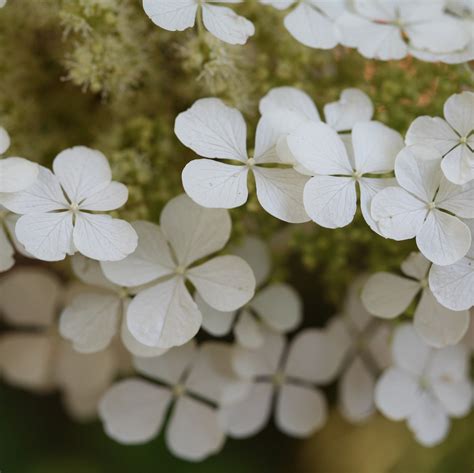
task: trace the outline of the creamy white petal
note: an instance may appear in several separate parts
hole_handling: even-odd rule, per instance
[[[133,253],[137,247],[138,237],[134,229],[128,222],[119,219],[115,219],[108,215],[102,215],[90,214],[79,212],[76,216],[73,234],[74,245],[77,250],[90,258],[102,261],[118,261]]]
[[[444,106],[444,115],[449,124],[462,136],[467,137],[474,129],[474,93],[472,92],[466,91],[459,94],[452,95],[446,102]]]
[[[164,354],[168,349],[164,349],[155,347],[150,347],[139,342],[130,332],[127,325],[126,319],[123,315],[121,326],[121,339],[124,346],[129,353],[136,357],[150,358],[160,356]]]
[[[450,415],[454,417],[463,417],[470,412],[472,403],[473,389],[470,380],[466,379],[461,381],[452,383],[453,382],[444,382],[442,381],[432,384],[432,388],[434,393],[440,402]]]
[[[204,158],[232,159],[246,162],[247,158],[246,143],[246,125],[242,114],[236,109],[227,106],[220,99],[212,98],[204,98],[196,101],[190,109],[179,114],[175,123],[175,133],[182,143]]]
[[[154,347],[165,348],[182,345],[191,339],[198,332],[202,319],[201,314],[185,286],[182,278],[174,277],[142,291],[137,294],[130,304],[127,313],[127,322],[129,330],[136,339],[145,345]]]
[[[383,318],[390,319],[396,317],[405,311],[421,288],[421,286],[419,282],[393,274],[385,272],[381,272],[373,275],[368,279],[361,294],[362,301],[367,310],[372,314]]]
[[[260,347],[263,343],[263,338],[261,324],[256,319],[253,314],[246,310],[243,310],[238,317],[234,327],[234,336],[238,344],[246,348],[253,349]]]
[[[212,335],[219,337],[226,335],[231,332],[230,331],[236,315],[236,311],[219,311],[213,308],[205,302],[198,292],[195,293],[194,299],[202,315],[202,328]]]
[[[156,25],[170,31],[182,31],[190,27],[194,26],[198,7],[198,3],[194,0],[143,0],[143,7],[145,12]]]
[[[355,332],[355,335],[360,334],[366,330],[370,323],[374,320],[372,316],[365,307],[361,298],[362,289],[367,279],[367,275],[360,275],[353,280],[346,292],[346,296],[344,300],[342,312],[345,318],[344,323],[350,331]]]
[[[184,189],[188,196],[192,198],[198,204],[208,208],[224,208],[228,209],[238,207],[244,204],[248,198],[247,177],[248,179],[248,167],[217,162],[207,159],[199,159],[192,161],[186,165],[182,172],[182,180]]]
[[[309,180],[304,189],[304,195],[303,197],[305,209],[308,214],[313,221],[322,226],[328,228],[339,228],[348,225],[353,219],[356,213],[357,199],[355,181],[350,177],[322,176],[315,176]]]
[[[401,267],[402,272],[406,275],[420,281],[426,278],[429,269],[431,264],[421,253],[417,252],[411,252],[409,256],[402,262]]]
[[[449,125],[446,121],[441,118],[437,117],[422,116],[415,119],[411,124],[407,132],[406,139],[406,143],[409,145],[417,144],[432,147],[438,150],[440,154],[444,156],[449,151],[459,142],[459,137]]]
[[[25,159],[16,157],[10,157],[8,158],[0,159],[0,193],[9,193],[22,191],[35,183],[39,173],[39,166],[35,163],[29,161]]]
[[[366,0],[355,0],[354,5],[355,10],[361,15],[374,21],[387,22],[391,22],[397,19],[397,7],[399,2],[395,1]]]
[[[403,323],[397,327],[394,333],[392,343],[392,355],[395,366],[404,371],[416,377],[421,376],[427,365],[432,354],[432,350],[419,336],[412,325],[408,323]]]
[[[128,198],[128,190],[126,186],[118,182],[113,181],[104,188],[91,195],[84,199],[80,205],[80,210],[97,211],[109,211],[117,209],[123,206],[126,202]]]
[[[447,211],[459,217],[470,219],[474,218],[474,181],[461,186],[454,184],[443,178],[441,181],[439,189],[435,199],[436,207]]]
[[[71,268],[75,276],[82,282],[87,285],[95,286],[99,289],[117,290],[117,286],[106,278],[99,262],[86,257],[77,252],[75,255],[70,258],[71,264]]]
[[[2,127],[0,127],[0,154],[4,154],[8,149],[10,146],[11,142],[10,137],[7,131]]]
[[[469,147],[463,144],[460,144],[445,156],[441,164],[443,172],[447,179],[456,184],[462,185],[474,180],[474,154]]]
[[[123,444],[137,444],[144,443],[152,439],[159,433],[165,419],[165,415],[172,398],[169,390],[137,378],[131,378],[117,383],[106,392],[99,404],[99,415],[104,425],[104,429],[109,437]]]
[[[305,185],[308,181],[308,177],[304,176],[292,169],[283,169],[256,167],[253,169],[256,183],[257,197],[260,203],[265,210],[272,215],[281,220],[292,223],[302,223],[310,220],[303,206],[303,192]]]
[[[160,222],[161,229],[173,248],[176,257],[180,265],[186,266],[199,259],[221,250],[230,238],[231,228],[231,221],[228,211],[223,209],[206,209],[196,204],[187,196],[183,194],[174,198],[168,202],[161,213]]]
[[[13,246],[10,242],[9,238],[2,224],[0,222],[0,272],[6,271],[13,267],[15,260],[14,258],[15,250]]]
[[[267,114],[260,118],[257,125],[255,140],[254,159],[256,164],[269,163],[277,163],[281,161],[277,149],[278,142],[282,137],[282,131],[286,126],[280,123],[280,121],[283,117],[281,112],[276,113],[271,115]]]

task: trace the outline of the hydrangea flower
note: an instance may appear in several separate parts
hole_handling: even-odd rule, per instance
[[[0,204],[0,272],[6,271],[13,267],[15,262],[14,258],[15,250],[16,250],[28,257],[28,255],[24,250],[17,240],[15,236],[14,230],[17,219],[17,216],[9,212],[3,207]]]
[[[6,158],[0,159],[0,200],[3,198],[2,193],[12,193],[24,190],[33,184],[37,178],[39,169],[38,165],[23,158],[15,157]],[[10,146],[11,141],[7,132],[4,128],[0,127],[0,155],[3,155],[7,151]]]
[[[217,5],[216,4],[242,3],[242,0],[143,0],[143,7],[146,13],[155,24],[160,27],[170,31],[181,31],[193,27],[197,19],[199,25],[203,24],[206,29],[213,35],[223,41],[232,44],[245,44],[248,38],[255,33],[254,25],[244,17],[237,15],[234,11],[227,7]]]
[[[7,0],[0,0],[0,8],[4,7],[6,4]]]
[[[387,238],[398,240],[404,240],[416,237],[417,246],[423,255],[437,265],[450,265],[465,256],[471,246],[471,234],[469,228],[460,218],[474,218],[474,181],[461,187],[449,182],[443,175],[440,165],[442,159],[440,153],[434,148],[416,145],[405,147],[398,155],[395,164],[395,174],[400,187],[388,187],[377,194],[372,200],[371,209],[372,218],[377,222],[381,234]]]
[[[373,197],[380,190],[395,183],[393,179],[383,176],[392,171],[397,153],[403,148],[403,139],[399,133],[378,122],[359,122],[354,125],[352,132],[352,149],[346,146],[340,136],[329,125],[312,121],[302,125],[289,135],[287,140],[289,148],[299,163],[314,175],[305,186],[303,199],[305,209],[311,219],[320,225],[329,228],[343,227],[349,224],[355,216],[357,205],[357,187],[359,187],[361,211],[364,218],[371,228],[378,233],[378,229],[370,213],[370,204]]]
[[[473,237],[470,249],[464,258],[451,265],[441,266],[432,264],[429,275],[429,285],[438,302],[449,309],[456,311],[460,311],[470,309],[474,304],[474,237]],[[471,235],[474,235],[474,220],[469,220],[464,222],[470,227]]]
[[[136,377],[123,380],[117,383],[106,392],[99,405],[99,414],[107,434],[116,441],[126,444],[134,444],[148,442],[160,432],[170,411],[165,433],[165,441],[170,451],[178,457],[192,461],[199,461],[219,451],[225,442],[225,435],[219,423],[216,406],[239,399],[248,389],[247,384],[237,379],[232,371],[230,361],[231,347],[222,343],[210,342],[197,348],[193,340],[180,347],[174,348],[159,357],[149,358],[134,358],[134,366],[138,373],[160,383],[159,384]]]
[[[403,276],[385,272],[376,273],[370,277],[365,285],[361,295],[363,303],[371,314],[387,319],[395,318],[405,312],[413,301],[417,299],[413,325],[419,336],[429,345],[436,347],[441,347],[458,343],[467,331],[470,317],[468,310],[456,311],[450,310],[437,302],[428,284],[428,275],[431,264],[421,253],[412,253],[402,264],[401,268]]]
[[[254,296],[255,280],[250,266],[239,257],[231,255],[219,256],[196,266],[192,264],[222,249],[230,238],[231,222],[228,211],[220,209],[207,209],[200,207],[185,195],[181,195],[168,202],[161,213],[160,226],[146,222],[135,225],[139,238],[138,249],[123,261],[102,263],[102,268],[106,277],[117,285],[125,287],[147,286],[140,289],[127,308],[127,325],[132,335],[144,345],[165,349],[186,343],[196,334],[202,324],[202,316],[185,284],[187,280],[192,283],[205,302],[215,309],[223,311],[233,311],[247,303]]]
[[[338,43],[338,37],[334,22],[336,18],[344,12],[344,0],[333,0],[330,2],[322,0],[305,0],[301,1],[293,0],[260,0],[261,4],[270,5],[279,10],[285,10],[291,6],[295,6],[290,13],[287,14],[284,20],[285,27],[292,36],[301,43],[309,47],[323,49],[333,49]]]
[[[331,319],[327,328],[327,334],[338,353],[332,360],[326,360],[326,363],[336,364],[339,376],[338,389],[338,397],[341,414],[347,421],[355,423],[365,422],[375,411],[374,393],[376,378],[380,371],[390,366],[390,357],[389,340],[391,331],[388,325],[376,319],[365,310],[360,298],[360,291],[365,278],[359,277],[349,288],[344,304],[342,314]]]
[[[280,161],[284,163],[294,165],[295,169],[303,173],[309,173],[297,161],[288,147],[287,141],[288,135],[307,122],[320,122],[321,120],[318,110],[312,99],[300,89],[292,87],[277,87],[270,90],[261,100],[259,105],[260,113],[268,120],[278,136],[275,149]],[[374,110],[373,105],[369,97],[359,89],[349,88],[341,93],[340,100],[326,104],[324,108],[324,112],[326,123],[338,132],[350,132],[357,122],[363,122],[371,120]]]
[[[281,333],[286,333],[293,330],[302,322],[302,302],[299,295],[290,285],[283,283],[274,283],[266,284],[270,274],[271,266],[271,259],[268,247],[263,241],[255,237],[247,237],[239,246],[233,249],[233,254],[242,257],[250,265],[256,278],[257,292],[253,299],[246,305],[237,311],[223,312],[214,309],[207,304],[198,293],[195,300],[203,316],[203,328],[209,333],[215,336],[225,336],[233,329],[234,337],[239,344],[248,348],[258,348],[263,342],[263,330],[268,329]]]
[[[397,421],[406,420],[417,441],[425,446],[433,446],[440,443],[448,434],[451,417],[462,417],[470,411],[473,393],[468,374],[468,355],[466,347],[462,344],[435,350],[423,343],[410,324],[402,324],[395,331],[392,347],[393,366],[387,369],[377,382],[375,393],[375,401],[378,408],[389,419]]]
[[[463,185],[474,179],[474,93],[466,91],[459,94],[452,95],[446,102],[444,106],[444,118],[424,116],[416,118],[408,130],[406,138],[407,145],[415,144],[429,146],[438,150],[443,157],[441,165],[444,174],[448,180],[456,184]]]
[[[122,342],[129,352],[137,356],[156,356],[163,353],[162,349],[145,346],[133,337],[127,326],[125,315],[132,296],[139,289],[119,286],[109,281],[104,275],[98,262],[86,258],[81,255],[75,255],[72,259],[72,267],[75,274],[87,287],[73,298],[69,304],[65,306],[60,316],[59,327],[61,335],[72,342],[75,350],[82,353],[93,353],[103,350],[108,347],[115,336],[119,333]],[[136,228],[140,228],[140,222],[135,224]]]
[[[408,2],[404,0],[355,0],[353,12],[347,11],[336,20],[340,35],[340,41],[343,45],[356,48],[364,57],[385,60],[393,60],[402,59],[414,49],[419,50],[426,50],[432,53],[450,53],[465,47],[469,40],[469,34],[458,20],[444,12],[444,0],[435,0],[428,2],[421,0],[412,0]]]
[[[111,180],[111,170],[106,158],[101,152],[84,147],[73,147],[62,152],[54,159],[53,166],[54,173],[41,166],[35,183],[23,191],[6,195],[1,202],[8,210],[21,215],[16,224],[15,231],[17,238],[34,257],[47,261],[61,260],[77,251],[93,259],[112,261],[122,259],[135,250],[137,243],[137,235],[131,226],[125,221],[113,218],[107,215],[94,213],[114,210],[122,206],[128,198],[127,188],[122,184]]]
[[[299,223],[308,221],[302,202],[303,187],[308,179],[290,168],[267,167],[266,165],[280,164],[275,152],[275,146],[278,137],[266,118],[262,117],[258,123],[255,142],[255,150],[252,158],[248,157],[246,146],[246,125],[242,114],[236,109],[226,106],[221,100],[214,98],[207,98],[196,101],[190,109],[178,115],[175,124],[175,133],[182,143],[204,158],[191,161],[185,167],[182,174],[183,185],[186,192],[196,203],[209,208],[234,208],[242,205],[248,200],[248,173],[254,174],[257,197],[262,207],[270,214],[282,220],[293,223]],[[231,161],[229,164],[215,161],[214,158]]]
[[[56,316],[64,302],[65,289],[54,274],[42,268],[36,267],[18,267],[7,274],[0,280],[0,310],[4,320],[9,327],[0,338],[0,374],[5,381],[15,386],[35,392],[49,392],[59,389],[68,412],[74,417],[85,421],[95,416],[98,400],[122,366],[115,348],[91,355],[83,355],[75,352],[69,344],[60,339],[56,331],[55,322]]]
[[[336,366],[330,362],[337,350],[325,333],[316,329],[308,329],[299,333],[287,348],[284,336],[267,330],[264,334],[264,343],[257,349],[250,349],[236,346],[234,356],[234,368],[240,376],[251,381],[252,385],[250,392],[242,401],[221,408],[220,417],[226,431],[231,437],[240,438],[254,435],[264,428],[268,421],[274,406],[276,424],[281,431],[295,437],[306,437],[324,426],[327,416],[327,407],[324,395],[314,384],[329,383],[336,373]]]

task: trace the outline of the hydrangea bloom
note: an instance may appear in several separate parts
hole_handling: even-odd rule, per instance
[[[234,357],[234,368],[239,375],[251,381],[252,385],[250,392],[243,400],[222,408],[220,416],[226,431],[231,437],[241,438],[251,436],[262,430],[269,420],[274,402],[275,408],[275,421],[279,429],[289,435],[297,437],[307,437],[324,425],[327,417],[327,407],[325,397],[315,384],[326,383],[332,380],[335,374],[335,366],[329,362],[337,349],[323,332],[315,329],[308,329],[298,334],[287,349],[282,335],[267,330],[264,335],[264,343],[257,349],[249,349],[242,347],[236,347]]]
[[[474,220],[469,220],[465,222],[470,228],[473,237],[470,249],[464,258],[451,265],[441,266],[433,264],[429,274],[429,284],[432,291],[439,303],[451,310],[458,311],[469,309],[474,305]]]
[[[232,328],[235,337],[238,343],[249,348],[258,348],[263,342],[263,332],[266,328],[281,333],[286,333],[294,329],[301,323],[302,315],[302,302],[297,292],[290,285],[283,283],[277,283],[265,284],[270,274],[271,266],[271,260],[268,248],[262,240],[254,237],[247,237],[241,245],[233,250],[233,254],[240,256],[250,265],[256,278],[257,290],[255,297],[245,306],[237,311],[223,312],[213,309],[197,294],[195,300],[203,316],[203,327],[206,331],[215,336],[222,336],[228,334]]]
[[[17,240],[15,236],[14,230],[17,219],[17,216],[9,212],[3,207],[0,204],[0,272],[6,271],[12,267],[15,262],[14,258],[15,250],[28,256]]]
[[[444,106],[444,118],[423,116],[417,118],[411,125],[407,133],[406,139],[407,145],[416,144],[430,146],[438,150],[443,157],[441,165],[444,174],[448,180],[456,184],[463,185],[474,179],[474,93],[466,91],[459,94],[452,95],[446,102]]]
[[[469,41],[469,34],[458,20],[444,12],[445,0],[434,0],[427,2],[423,0],[412,0],[408,2],[404,0],[355,0],[353,12],[346,12],[338,18],[336,22],[340,33],[340,40],[343,45],[356,48],[364,57],[383,60],[402,59],[414,49],[419,50],[426,50],[431,53],[450,53],[465,47]]]
[[[39,169],[38,165],[23,158],[15,157],[6,158],[0,159],[0,199],[2,199],[2,193],[12,193],[24,190],[33,184],[37,178]],[[0,127],[0,155],[3,155],[7,151],[10,146],[10,137],[4,128]]]
[[[125,314],[134,292],[138,288],[128,288],[119,286],[106,279],[98,262],[86,258],[81,255],[75,255],[72,259],[72,265],[75,275],[88,287],[75,296],[63,310],[60,317],[59,328],[61,335],[72,342],[75,350],[82,353],[92,353],[100,351],[108,347],[116,334],[120,332],[122,344],[135,356],[156,356],[164,352],[160,349],[149,347],[142,344],[130,333],[126,321]]]
[[[123,287],[148,286],[139,290],[127,309],[127,324],[132,335],[144,345],[165,349],[188,342],[198,331],[202,322],[202,316],[185,285],[186,280],[191,282],[202,297],[211,307],[223,311],[235,310],[247,303],[254,294],[255,280],[251,268],[243,259],[232,255],[218,256],[197,266],[191,266],[197,261],[222,249],[230,237],[231,221],[227,211],[220,209],[206,209],[199,206],[185,195],[181,195],[168,202],[161,213],[160,226],[146,222],[135,225],[139,238],[138,249],[123,261],[101,263],[107,279]]]
[[[310,47],[324,49],[333,49],[338,43],[338,36],[334,22],[336,18],[344,12],[344,0],[333,0],[330,2],[322,0],[304,0],[300,2],[296,0],[259,0],[263,4],[270,5],[280,10],[284,10],[292,6],[296,7],[289,13],[287,14],[284,20],[284,24],[286,28],[293,37],[303,44]]]
[[[360,299],[360,291],[365,278],[358,278],[350,287],[345,301],[342,314],[331,319],[327,328],[327,333],[337,352],[333,360],[326,360],[326,363],[335,363],[338,367],[339,380],[338,389],[339,406],[343,417],[350,422],[357,423],[365,421],[375,412],[374,391],[377,376],[379,371],[389,366],[390,360],[389,339],[392,332],[387,324],[377,320],[366,311]]]
[[[372,200],[371,211],[373,219],[377,222],[381,235],[397,240],[404,240],[416,237],[417,246],[425,257],[434,263],[440,265],[452,264],[462,258],[469,250],[471,243],[471,234],[468,226],[459,218],[474,218],[474,181],[463,186],[458,186],[451,183],[443,176],[441,169],[441,155],[436,149],[417,145],[405,147],[398,155],[395,164],[395,174],[400,187],[388,187],[377,194]]]
[[[232,44],[245,44],[248,38],[255,33],[254,25],[244,17],[237,15],[234,11],[227,7],[216,5],[216,4],[242,3],[242,0],[143,0],[143,7],[146,13],[154,23],[160,27],[170,31],[181,31],[193,27],[196,21],[201,22],[209,32],[222,41]]]
[[[403,139],[399,133],[378,122],[359,122],[354,125],[352,133],[352,149],[348,149],[341,138],[329,125],[312,121],[305,124],[289,135],[287,140],[289,148],[299,163],[313,175],[304,188],[304,207],[311,219],[320,225],[329,228],[336,228],[348,225],[354,218],[357,206],[357,184],[360,190],[360,197],[362,216],[374,231],[378,229],[370,214],[370,204],[373,197],[380,190],[395,183],[394,179],[386,179],[382,176],[393,170],[395,158],[403,146]],[[371,177],[367,175],[379,174],[381,177]]]
[[[55,159],[53,164],[54,174],[44,167],[40,167],[38,178],[30,187],[20,192],[5,195],[1,203],[12,212],[22,215],[16,224],[15,231],[17,238],[34,257],[48,261],[63,260],[67,254],[73,254],[77,251],[93,259],[102,260],[119,260],[133,252],[137,244],[137,234],[127,222],[102,214],[93,213],[113,210],[122,206],[128,198],[127,188],[122,184],[111,180],[111,169],[103,153],[84,147],[74,147],[61,152]]]
[[[175,132],[182,143],[206,159],[196,159],[187,164],[182,173],[183,186],[187,194],[200,205],[211,208],[234,208],[243,205],[248,199],[247,181],[249,172],[255,177],[257,198],[264,209],[272,215],[287,222],[300,223],[309,220],[304,210],[302,202],[303,188],[308,178],[289,168],[265,167],[269,164],[280,164],[275,152],[278,135],[265,117],[261,118],[257,127],[254,156],[248,157],[246,146],[246,125],[242,114],[236,109],[226,106],[221,100],[214,98],[208,98],[197,100],[190,109],[178,115],[175,124]],[[230,164],[218,162],[213,158],[240,162],[240,164]]]
[[[412,253],[403,263],[401,267],[403,276],[385,272],[376,273],[369,278],[362,292],[362,301],[369,312],[379,317],[388,319],[396,317],[405,312],[412,302],[421,292],[421,296],[417,302],[414,317],[414,328],[427,344],[436,347],[441,347],[458,343],[467,331],[470,317],[468,310],[452,311],[438,303],[428,285],[428,274],[431,264],[419,253]]]
[[[185,345],[172,349],[160,357],[150,358],[134,358],[134,364],[137,372],[160,383],[156,384],[136,377],[126,379],[117,383],[106,392],[99,405],[99,413],[108,435],[121,443],[130,444],[144,443],[150,440],[160,432],[167,416],[167,412],[171,410],[165,433],[165,440],[168,447],[175,455],[186,460],[197,461],[217,452],[222,448],[226,437],[219,424],[216,406],[239,399],[248,389],[246,383],[238,380],[232,372],[230,360],[231,348],[223,343],[206,343],[198,349],[192,340]]]
[[[396,329],[392,346],[393,366],[385,371],[376,384],[375,399],[378,408],[387,417],[393,420],[405,420],[419,443],[426,446],[432,446],[441,442],[446,436],[449,430],[451,417],[461,417],[467,414],[471,408],[473,391],[468,376],[468,356],[466,347],[461,344],[437,350],[432,349],[423,343],[410,324],[403,324]]]

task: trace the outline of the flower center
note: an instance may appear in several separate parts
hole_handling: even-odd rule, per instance
[[[428,280],[425,278],[420,281],[421,288],[422,287],[424,289],[428,287]]]
[[[175,272],[178,275],[184,275],[186,272],[186,267],[181,265],[176,267]]]
[[[435,209],[436,208],[436,204],[434,201],[427,204],[427,209],[430,210],[430,211]]]
[[[253,158],[249,158],[247,161],[247,166],[249,167],[253,167],[255,164],[255,159]]]
[[[123,287],[118,290],[118,294],[121,299],[125,299],[129,297],[128,289]]]
[[[73,213],[77,213],[79,210],[79,205],[77,203],[73,202],[70,205],[70,209]]]
[[[182,384],[178,384],[173,387],[173,396],[176,398],[181,397],[184,393],[185,395],[186,390],[185,386]]]
[[[285,382],[286,376],[284,372],[278,371],[273,376],[273,381],[274,385],[278,386],[282,386]]]
[[[357,171],[353,171],[352,176],[352,177],[355,181],[359,181],[362,178],[363,174],[362,172]]]
[[[468,137],[464,136],[460,138],[460,143],[465,145],[466,143],[467,145],[467,138]]]

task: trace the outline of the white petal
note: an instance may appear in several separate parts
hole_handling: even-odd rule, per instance
[[[438,151],[433,148],[417,145],[413,145],[405,148],[398,154],[395,164],[395,172],[397,180],[402,187],[413,194],[420,199],[427,203],[432,202],[434,198],[441,181],[442,173],[440,168],[441,156]]]
[[[360,122],[355,124],[352,133],[352,145],[353,143],[356,170],[360,173],[386,173],[393,170],[396,157],[404,145],[402,136],[397,132],[379,122],[372,121],[370,122]]]
[[[128,198],[128,190],[126,186],[120,183],[113,181],[104,188],[89,196],[83,200],[80,206],[80,210],[97,211],[109,211],[117,209],[123,206],[126,202]]]
[[[448,179],[442,178],[438,192],[435,199],[436,207],[447,211],[459,217],[470,219],[474,217],[474,181],[461,186],[452,183],[447,180]]]
[[[182,143],[204,158],[232,159],[246,162],[247,158],[246,143],[246,125],[242,114],[237,110],[227,106],[220,99],[212,98],[204,98],[196,101],[190,109],[179,114],[175,123],[175,133]]]
[[[451,310],[456,311],[470,309],[474,304],[474,264],[472,259],[464,258],[452,265],[443,266],[433,265],[430,271],[429,278],[429,285],[439,303]]]
[[[352,175],[352,170],[346,150],[343,142],[337,133],[332,128],[325,124],[320,122],[308,122],[303,124],[288,136],[287,142],[290,150],[300,164],[314,173],[326,175],[331,174],[341,174]]]
[[[248,168],[245,166],[238,166],[217,162],[207,159],[194,160],[187,164],[183,170],[182,175],[183,186],[186,193],[198,204],[208,208],[234,208],[242,205],[248,200],[248,191],[247,184]]]
[[[9,238],[4,228],[0,225],[0,272],[6,271],[13,267],[15,262],[14,258],[15,250],[13,246],[10,242]]]
[[[279,393],[276,404],[275,419],[277,426],[285,433],[294,437],[308,437],[316,431],[322,428],[326,422],[327,418],[327,406],[326,401],[322,393],[317,389],[312,389],[307,387],[289,384],[284,384]]]
[[[109,437],[123,444],[135,444],[144,443],[152,439],[158,434],[165,419],[165,415],[171,400],[171,394],[169,390],[137,378],[131,378],[117,383],[106,392],[99,404],[99,415],[104,425],[104,429]]]
[[[468,226],[459,219],[448,214],[435,209],[428,214],[428,216],[416,238],[416,242],[418,247],[425,257],[434,263],[440,265],[447,265],[452,264],[461,259],[468,251],[471,245],[471,234]]]
[[[431,264],[421,253],[417,252],[411,252],[409,256],[402,262],[401,267],[402,272],[406,275],[412,278],[416,279],[420,281],[426,278]]]
[[[361,15],[372,20],[383,22],[391,22],[396,20],[398,11],[397,10],[397,1],[385,1],[385,2],[377,0],[355,0],[354,5],[356,11]]]
[[[306,46],[321,49],[333,49],[338,43],[334,24],[330,19],[306,3],[301,3],[284,18],[284,25],[293,37]]]
[[[424,289],[422,296],[415,313],[414,320],[414,326],[417,332],[428,345],[439,348],[449,345],[453,345],[459,342],[467,331],[470,320],[469,312],[467,310],[455,312],[448,309],[439,304],[429,289]]]
[[[432,384],[433,391],[440,402],[450,415],[454,417],[463,417],[469,413],[471,409],[473,391],[471,383],[467,379],[462,381],[454,383],[439,382]]]
[[[121,339],[125,348],[127,349],[127,351],[136,357],[150,358],[160,356],[164,354],[168,350],[159,348],[146,346],[138,341],[130,332],[127,325],[126,317],[122,317],[121,330]]]
[[[0,155],[5,153],[8,149],[10,146],[11,142],[10,137],[7,131],[2,127],[0,127]]]
[[[242,242],[238,246],[232,247],[232,254],[239,256],[245,260],[251,267],[256,279],[257,286],[259,286],[269,277],[271,269],[271,256],[269,248],[263,240],[253,236],[246,236]]]
[[[117,261],[122,259],[134,252],[137,247],[138,238],[137,234],[131,225],[127,222],[123,220],[113,218],[108,215],[102,215],[90,214],[79,212],[76,216],[73,234],[74,245],[78,251],[90,258],[102,261]]]
[[[145,345],[153,347],[166,348],[182,345],[191,339],[197,332],[201,324],[202,317],[184,284],[182,278],[174,277],[142,291],[132,300],[127,312],[127,322],[129,330],[136,339]]]
[[[284,221],[292,223],[301,223],[309,220],[303,205],[303,190],[308,178],[291,169],[281,169],[256,167],[253,169],[256,182],[257,197],[260,203],[265,210],[272,215]]]
[[[105,188],[111,181],[111,170],[107,159],[101,152],[82,146],[77,146],[63,151],[57,155],[53,163],[53,170],[60,182],[62,187],[71,201],[78,204],[85,199],[92,196]]]
[[[228,211],[221,209],[206,209],[196,204],[187,196],[182,194],[168,202],[161,213],[160,224],[165,237],[171,244],[180,265],[186,266],[199,259],[221,250],[225,245],[230,237],[231,227],[231,221]]]
[[[388,187],[379,192],[373,197],[371,205],[371,214],[373,219],[377,222],[380,233],[387,238],[398,240],[403,240],[410,239],[416,236],[421,229],[428,211],[425,203],[400,187]]]
[[[411,374],[416,377],[421,376],[425,369],[432,352],[430,348],[418,335],[411,324],[403,323],[397,327],[394,333],[392,344],[392,355],[395,366],[404,371]]]
[[[20,327],[47,327],[54,322],[60,301],[61,287],[58,279],[53,273],[40,267],[17,267],[0,281],[0,309],[4,318],[8,323]]]
[[[343,322],[353,332],[359,334],[365,331],[371,322],[373,322],[373,318],[364,305],[361,296],[363,287],[367,279],[366,275],[361,275],[354,279],[347,290],[345,299],[343,305],[343,315],[348,319]]]
[[[261,3],[265,5],[270,5],[279,10],[283,10],[295,3],[295,0],[260,0],[260,4]]]
[[[32,185],[37,179],[39,172],[39,166],[23,158],[11,157],[10,158],[0,159],[0,193],[9,193],[22,191]]]
[[[280,122],[280,116],[283,115],[279,112],[274,115],[265,115],[260,118],[257,125],[255,140],[254,159],[256,164],[267,163],[277,163],[281,161],[277,151],[277,146],[279,141],[282,137],[282,129],[283,127]]]
[[[263,343],[263,338],[260,324],[256,319],[253,314],[246,310],[243,310],[238,317],[234,329],[234,335],[238,344],[246,348],[253,349],[260,347]]]
[[[80,352],[85,353],[92,353],[102,350],[108,346],[118,329],[119,319],[121,308],[121,301],[116,295],[85,293],[77,296],[73,299],[72,303],[65,308],[61,314],[59,324],[59,329],[62,336],[72,342],[75,349]]]
[[[447,179],[456,184],[462,185],[474,180],[474,154],[468,146],[461,144],[448,153],[442,161],[441,165],[443,172]]]
[[[444,106],[444,114],[449,124],[462,136],[467,137],[474,129],[474,93],[472,92],[466,91],[459,94],[452,95],[446,102]]]
[[[187,277],[193,284],[204,300],[215,309],[223,311],[230,311],[240,308],[252,298],[255,290],[255,280],[250,266],[241,258],[232,255],[218,256],[203,264],[188,270]]]
[[[326,123],[337,131],[347,131],[351,130],[357,122],[362,122],[371,120],[374,110],[372,102],[365,93],[358,89],[352,88],[347,88],[341,93],[340,100],[326,104],[324,108],[324,114],[326,119]]]
[[[202,328],[212,335],[219,337],[227,335],[230,331],[236,315],[236,311],[230,311],[226,312],[217,310],[213,308],[204,301],[200,294],[196,292],[195,297],[195,301],[202,315]]]
[[[385,272],[381,272],[373,275],[368,279],[363,289],[361,296],[362,301],[367,310],[372,314],[383,318],[390,319],[402,314],[408,307],[416,295],[420,291],[421,287],[419,282],[393,274]]]
[[[238,15],[230,8],[205,4],[202,5],[203,19],[204,26],[215,36],[219,39],[230,44],[245,44],[248,38],[255,33],[255,28],[252,22],[241,16]]]
[[[446,121],[438,117],[433,117],[423,116],[415,119],[410,126],[407,132],[406,138],[406,142],[409,146],[414,144],[432,147],[438,150],[440,154],[444,156],[449,151],[459,142],[459,137],[453,130]]]
[[[143,7],[145,12],[156,25],[170,31],[182,31],[190,27],[194,26],[198,5],[195,0],[164,0],[159,1],[155,0],[143,0]]]
[[[375,409],[374,402],[375,379],[360,357],[356,357],[342,375],[339,386],[339,399],[343,416],[349,421],[355,423],[362,422],[372,415]]]
[[[166,431],[166,443],[171,452],[179,458],[191,461],[200,461],[212,454],[216,453],[223,447],[225,440],[225,436],[219,424],[217,411],[208,405],[184,395],[177,401]]]
[[[325,362],[324,368],[330,374],[326,377],[331,381],[337,373],[339,374],[347,357],[354,345],[354,337],[350,326],[344,316],[338,315],[332,318],[331,318],[325,330],[323,340],[328,337],[330,341],[329,344],[325,344],[331,352],[331,354]]]
[[[132,224],[138,236],[138,245],[135,251],[130,255],[120,261],[110,262],[102,262],[101,266],[107,278],[116,284],[127,287],[137,286],[146,284],[161,277],[169,275],[173,273],[176,265],[173,261],[169,247],[163,234],[159,226],[149,222],[139,221]]]
[[[56,261],[63,260],[67,254],[74,254],[73,239],[73,214],[69,212],[60,212],[58,213],[51,213],[24,215],[18,219],[15,229],[16,236],[20,242],[28,252],[38,259],[46,261]]]
[[[242,401],[223,407],[219,413],[219,419],[221,424],[228,435],[234,438],[243,438],[252,436],[261,431],[268,422],[271,412],[271,407],[273,390],[273,386],[268,383],[255,383],[249,395]]]
[[[304,204],[306,211],[313,221],[322,226],[328,228],[339,228],[348,225],[353,219],[356,212],[357,197],[356,192],[355,182],[351,177],[321,176],[316,176],[309,180],[304,189]]]
[[[400,420],[405,419],[413,413],[417,405],[417,402],[420,395],[417,380],[408,373],[395,368],[390,368],[384,372],[377,382],[374,397],[377,408],[381,411],[383,415],[392,420]]]
[[[295,329],[301,323],[303,310],[302,303],[300,296],[289,284],[275,283],[269,285],[256,294],[250,305],[267,325],[278,332],[288,332]]]
[[[60,187],[58,180],[48,169],[40,166],[38,176],[33,184],[25,190],[12,194],[4,194],[2,197],[2,205],[12,212],[19,214],[27,214],[49,212],[68,208],[69,206]]]

